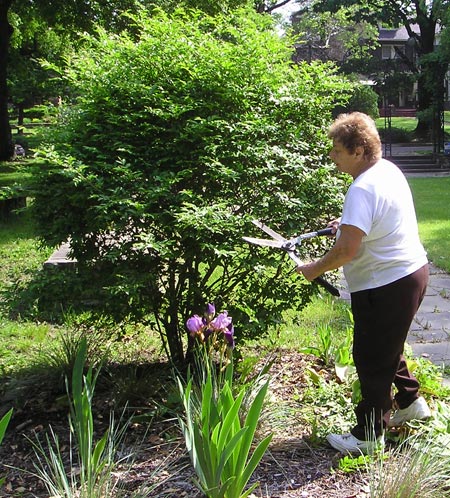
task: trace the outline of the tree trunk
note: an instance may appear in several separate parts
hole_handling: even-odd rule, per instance
[[[419,59],[420,69],[420,75],[418,81],[418,111],[422,112],[431,108],[434,103],[434,92],[433,86],[437,83],[433,78],[438,78],[438,74],[434,74],[434,65]],[[434,49],[436,22],[431,15],[428,15],[426,10],[417,7],[417,19],[420,30],[420,43],[418,46],[418,55],[422,57],[433,53]],[[428,139],[432,128],[432,122],[429,116],[419,114],[418,119],[418,123],[415,131],[416,135],[420,136]]]
[[[422,67],[421,73],[418,80],[418,111],[421,112],[425,111],[432,106],[432,94],[429,90],[427,83],[427,77]],[[426,138],[430,138],[432,123],[429,116],[419,113],[418,118],[417,125],[415,131],[416,136],[426,139]]]
[[[179,327],[178,322],[178,316],[176,315],[169,319],[170,321],[166,328],[166,335],[170,356],[171,361],[175,364],[181,365],[185,360],[182,341],[181,340]]]
[[[13,0],[0,0],[0,161],[4,161],[12,159],[14,155],[14,146],[12,138],[12,134],[8,114],[8,100],[7,77],[7,61],[9,44],[9,40],[12,34],[12,28],[8,21],[8,12]]]
[[[181,364],[184,362],[184,355],[183,346],[179,322],[177,287],[176,285],[177,277],[176,269],[171,269],[168,280],[168,290],[169,304],[165,320],[164,321],[166,329],[166,336],[172,363]]]
[[[24,120],[24,105],[23,103],[19,103],[17,106],[18,115],[18,119],[17,123],[20,130],[22,126],[23,128]]]

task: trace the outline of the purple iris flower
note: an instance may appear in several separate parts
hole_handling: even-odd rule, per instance
[[[214,329],[208,326],[209,327],[206,327],[204,331],[203,330],[204,336],[205,341],[214,331]]]
[[[222,330],[222,331],[228,327],[231,323],[232,322],[232,318],[227,316],[229,315],[228,314],[226,310],[218,315],[217,316],[210,324],[213,329],[218,330]]]
[[[203,342],[210,336],[216,333],[223,333],[223,337],[226,343],[229,348],[234,348],[235,344],[234,337],[234,327],[232,323],[232,318],[229,316],[227,311],[222,312],[214,318],[216,311],[214,303],[209,303],[206,307],[204,316],[194,315],[186,321],[186,326],[191,336],[192,337],[196,337]]]
[[[207,323],[208,323],[212,321],[214,317],[216,312],[214,303],[209,303],[206,308],[205,312],[205,316]]]
[[[226,329],[224,331],[224,337],[227,343],[230,348],[234,348],[235,344],[234,337],[234,327],[231,322],[230,323]]]
[[[204,323],[203,319],[199,316],[198,315],[194,315],[186,321],[186,326],[189,331],[191,336],[195,336],[204,327]]]

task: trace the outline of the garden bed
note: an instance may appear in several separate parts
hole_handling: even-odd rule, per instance
[[[296,399],[299,391],[307,385],[307,370],[311,365],[311,357],[295,352],[280,351],[271,370],[272,379],[269,394],[269,405],[277,406],[278,421],[270,409],[263,419],[260,436],[269,431],[274,431],[274,437],[267,453],[252,478],[261,483],[252,496],[270,498],[335,498],[366,497],[365,485],[359,474],[346,474],[335,469],[341,455],[325,445],[314,443],[311,439],[311,427],[301,418],[301,407]],[[184,443],[175,416],[168,411],[165,416],[155,418],[148,423],[137,422],[131,425],[127,432],[126,445],[122,452],[134,451],[132,469],[119,468],[117,473],[129,494],[141,486],[156,487],[146,496],[153,497],[182,498],[199,498],[203,496],[193,485],[194,473],[186,453]],[[0,491],[0,497],[48,498],[48,494],[33,473],[33,450],[29,439],[34,440],[37,433],[42,441],[50,425],[58,435],[62,450],[66,452],[67,462],[69,445],[68,436],[67,409],[59,397],[59,402],[49,393],[34,391],[21,408],[15,410],[3,444],[0,448],[1,475],[6,475],[6,484]],[[112,402],[111,393],[100,391],[95,397],[95,425],[97,434],[103,434],[109,423],[109,409]],[[167,385],[169,370],[165,368],[153,369],[155,378],[146,380],[161,387],[160,394],[165,395],[161,386]],[[141,416],[158,406],[149,399],[149,406],[136,410]]]

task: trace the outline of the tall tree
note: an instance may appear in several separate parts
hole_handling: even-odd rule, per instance
[[[127,23],[127,18],[120,15],[126,11],[135,12],[141,8],[146,8],[150,9],[157,5],[167,13],[179,8],[192,8],[201,10],[210,15],[215,15],[230,11],[244,5],[250,5],[259,13],[269,13],[294,0],[185,0],[181,2],[176,0],[62,0],[0,0],[0,161],[10,159],[14,151],[10,124],[8,118],[8,86],[7,82],[8,54],[11,37],[13,33],[13,26],[8,18],[8,14],[15,13],[20,19],[18,26],[26,26],[38,19],[42,26],[63,31],[65,36],[73,39],[78,37],[79,32],[92,32],[94,26],[101,26],[110,31],[117,32],[124,28]],[[17,61],[19,67],[23,68],[28,63],[27,75],[29,75],[29,64],[35,64],[36,54],[34,53],[28,57],[28,61]],[[26,87],[30,88],[30,84],[24,85],[20,90],[24,92]],[[19,91],[19,84],[14,88]]]
[[[303,47],[302,53],[307,51],[307,59],[319,59],[325,61],[335,61],[341,67],[352,61],[367,60],[368,46],[377,41],[378,29],[371,23],[362,21],[355,23],[354,19],[357,15],[358,6],[344,7],[333,13],[329,11],[321,12],[314,11],[310,6],[303,6],[303,8],[292,15],[294,33],[299,37],[299,48]]]
[[[97,24],[104,26],[111,30],[119,31],[126,23],[126,19],[119,14],[128,10],[135,11],[141,6],[146,4],[145,0],[110,0],[106,2],[101,0],[79,0],[75,1],[57,0],[0,0],[0,161],[9,159],[13,156],[14,150],[10,125],[8,117],[8,55],[10,47],[10,41],[14,31],[10,16],[14,13],[21,21],[16,25],[25,27],[37,20],[45,26],[70,33],[72,38],[78,38],[81,31],[91,32]]]
[[[61,28],[49,27],[48,23],[39,16],[34,16],[33,20],[24,24],[22,19],[15,11],[10,14],[10,21],[14,30],[10,43],[8,61],[8,83],[9,99],[18,115],[18,125],[23,126],[24,110],[39,102],[51,100],[56,102],[56,97],[64,95],[64,82],[59,78],[55,77],[55,72],[48,69],[52,67],[60,67],[73,50],[73,44],[71,40],[70,32]],[[39,61],[47,60],[45,65]]]
[[[254,7],[258,13],[271,13],[276,10],[286,5],[293,0],[254,0]]]
[[[12,4],[13,0],[0,0],[0,161],[10,159],[14,153],[14,145],[12,139],[11,129],[8,117],[8,97],[7,74],[7,64],[9,40],[12,34],[12,27],[8,20],[8,12]]]

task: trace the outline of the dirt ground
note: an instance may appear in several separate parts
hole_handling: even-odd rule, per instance
[[[268,451],[250,481],[259,483],[252,496],[266,498],[361,498],[369,496],[362,477],[358,473],[347,475],[335,469],[341,455],[325,445],[313,446],[308,438],[310,428],[294,418],[288,422],[278,423],[270,419],[263,421],[263,431],[273,432],[274,436]],[[116,469],[121,488],[127,490],[123,496],[131,496],[131,491],[146,488],[148,497],[187,498],[200,498],[204,496],[192,483],[195,476],[182,439],[176,418],[168,413],[147,423],[139,418],[128,427],[121,455],[133,455]],[[34,474],[34,464],[36,460],[31,442],[38,437],[43,442],[50,426],[59,437],[61,450],[69,462],[69,447],[67,413],[67,406],[59,406],[55,399],[44,395],[43,390],[36,386],[34,393],[15,411],[0,450],[0,476],[6,476],[5,484],[0,490],[0,497],[49,498],[44,486]],[[294,391],[305,384],[305,356],[294,352],[281,352],[271,369],[271,382],[269,394],[272,402],[284,403],[292,397]],[[109,424],[110,400],[96,392],[94,412],[96,433],[102,434]],[[155,378],[152,382],[165,382],[160,378]],[[5,399],[0,405],[5,408]]]

